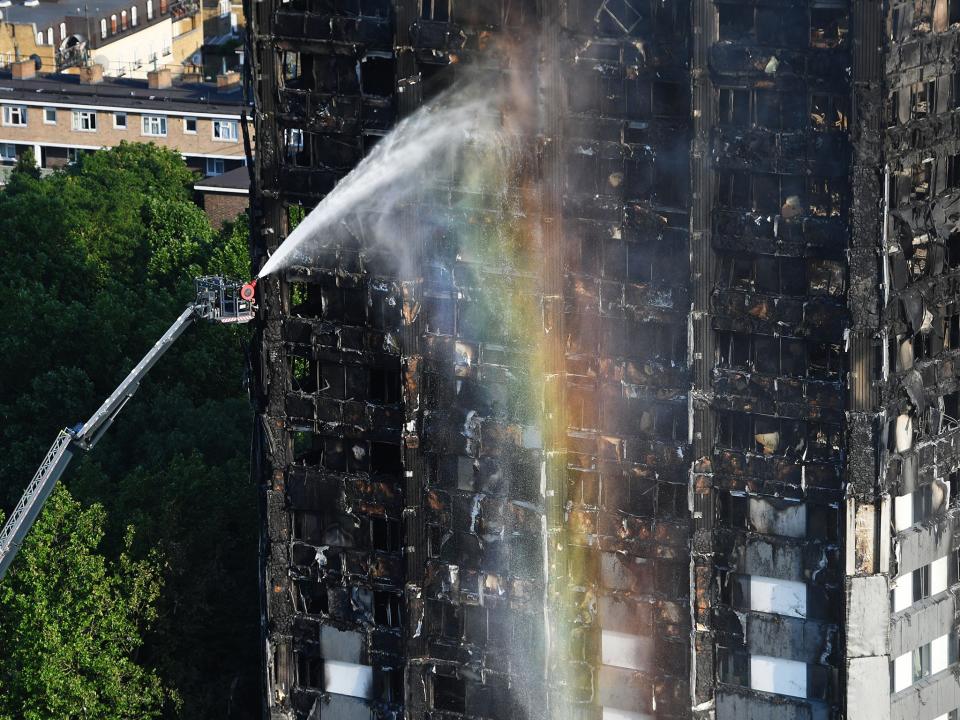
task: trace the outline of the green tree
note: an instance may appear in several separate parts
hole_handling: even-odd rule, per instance
[[[216,234],[192,200],[193,175],[178,154],[152,145],[126,144],[86,155],[78,165],[39,179],[24,175],[0,192],[0,303],[9,310],[0,330],[0,467],[0,506],[12,507],[59,429],[87,418],[192,299],[195,273],[225,274],[242,278],[249,272],[245,217]],[[146,631],[134,661],[172,691],[165,696],[164,718],[236,718],[257,716],[259,613],[257,591],[257,495],[248,468],[251,415],[243,385],[245,328],[199,324],[180,339],[156,366],[92,453],[76,458],[63,480],[82,506],[97,504],[104,511],[101,553],[113,563],[125,554],[136,562],[160,559],[163,583],[155,603],[157,616]],[[137,529],[129,545],[127,527]],[[6,660],[0,651],[0,674]]]
[[[125,551],[111,562],[97,551],[104,534],[105,510],[97,504],[85,509],[62,486],[53,493],[24,544],[14,566],[0,586],[0,645],[3,649],[0,665],[0,717],[4,720],[37,720],[85,718],[120,720],[159,717],[165,692],[158,676],[134,662],[142,643],[142,632],[155,618],[155,603],[160,593],[160,574],[156,556],[136,561]],[[125,536],[125,545],[132,544],[132,529]]]

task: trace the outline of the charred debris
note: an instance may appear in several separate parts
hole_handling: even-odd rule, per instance
[[[250,4],[250,67],[256,106],[255,269],[291,229],[397,122],[472,69],[526,84],[535,113],[524,170],[503,179],[527,205],[508,207],[455,171],[437,176],[395,222],[397,240],[417,272],[356,236],[335,241],[313,261],[260,281],[255,373],[259,417],[254,470],[263,490],[265,718],[762,718],[769,720],[957,717],[957,473],[960,468],[960,225],[960,2],[625,0],[266,0]],[[527,264],[486,266],[463,248],[478,229],[527,224]]]

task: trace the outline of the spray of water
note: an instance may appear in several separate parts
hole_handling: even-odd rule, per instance
[[[395,246],[396,228],[390,223],[397,218],[392,211],[411,199],[430,180],[443,173],[444,162],[467,146],[494,149],[503,128],[496,111],[500,99],[496,89],[482,87],[477,83],[471,83],[462,88],[445,94],[433,102],[426,105],[396,126],[294,229],[259,272],[261,278],[296,264],[311,265],[316,257],[331,244],[333,238],[352,216],[361,211],[375,212],[381,221],[364,233],[364,244],[384,246],[396,255],[402,250]]]

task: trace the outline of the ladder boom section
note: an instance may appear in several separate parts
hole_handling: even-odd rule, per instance
[[[199,319],[220,323],[247,323],[254,317],[255,281],[245,285],[219,276],[196,278],[196,297],[84,425],[62,431],[57,437],[10,517],[0,531],[0,579],[1,581],[53,489],[77,450],[91,450],[128,401],[137,391],[143,378],[189,326]]]
[[[62,430],[59,434],[11,515],[0,532],[0,579],[2,579],[50,494],[72,458],[73,453],[72,449],[73,437],[67,430]]]
[[[199,307],[191,304],[154,345],[115,390],[74,436],[76,444],[86,450],[93,447],[129,399],[135,394],[143,378],[176,340],[197,318]]]

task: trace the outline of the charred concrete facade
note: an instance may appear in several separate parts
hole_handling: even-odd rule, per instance
[[[334,239],[317,258],[261,280],[254,372],[259,418],[255,456],[262,491],[266,718],[746,718],[792,720],[955,717],[960,704],[956,641],[959,536],[954,510],[960,464],[960,403],[955,372],[960,335],[955,277],[960,266],[959,6],[947,0],[884,4],[859,0],[724,2],[717,0],[264,0],[249,6],[250,71],[256,104],[257,159],[253,191],[254,269],[259,269],[291,229],[395,125],[469,71],[522,88],[535,112],[513,128],[523,160],[491,182],[473,177],[483,158],[437,158],[437,172],[395,220],[395,251],[368,244],[362,231]]]

